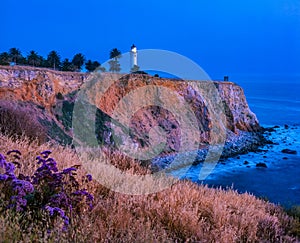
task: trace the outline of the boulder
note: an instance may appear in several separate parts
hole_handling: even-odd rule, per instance
[[[284,153],[289,154],[297,154],[297,151],[289,149],[284,149],[280,152]]]
[[[256,166],[256,167],[267,168],[267,165],[265,163],[259,162],[261,163],[257,163]]]

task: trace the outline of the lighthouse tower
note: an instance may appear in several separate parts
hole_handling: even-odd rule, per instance
[[[138,66],[137,61],[137,49],[135,45],[133,44],[131,47],[130,55],[131,59],[131,68],[135,68],[133,67]]]

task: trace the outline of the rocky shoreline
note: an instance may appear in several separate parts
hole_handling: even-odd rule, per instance
[[[198,174],[203,165],[193,166],[187,174],[183,177],[197,183],[208,185],[210,187],[233,188],[241,193],[248,192],[260,197],[266,198],[273,203],[279,203],[287,207],[294,205],[300,205],[300,168],[299,164],[300,160],[300,138],[299,140],[300,124],[290,125],[272,126],[264,128],[263,136],[265,137],[266,143],[255,150],[251,152],[234,156],[220,161],[205,180],[200,180]]]
[[[226,159],[232,157],[251,152],[255,152],[259,151],[261,147],[267,144],[272,144],[272,141],[266,139],[264,134],[270,130],[265,128],[261,128],[261,130],[257,132],[238,131],[238,135],[233,133],[232,131],[227,132],[227,138],[223,148],[223,150],[218,162],[221,162]],[[179,159],[177,160],[188,161],[190,157],[194,160],[187,162],[181,164],[181,166],[196,165],[204,162],[208,152],[209,146],[205,148],[197,150],[197,155],[195,156],[195,152],[189,152],[170,154],[172,155],[159,156],[151,160],[152,171],[158,171],[166,168],[171,165],[175,158]]]

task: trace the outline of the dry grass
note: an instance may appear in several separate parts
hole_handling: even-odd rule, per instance
[[[11,101],[0,100],[0,132],[9,136],[13,136],[14,137],[19,138],[25,135],[31,140],[37,139],[38,141],[42,143],[46,141],[47,135],[46,131],[40,123],[38,122],[36,117],[32,110],[21,106]]]
[[[33,234],[18,232],[18,224],[12,215],[0,215],[0,239],[5,242],[16,241],[20,242],[37,241],[44,237],[41,241],[81,242],[200,242],[297,242],[291,237],[291,232],[297,223],[285,214],[282,209],[274,205],[258,199],[248,194],[240,194],[232,190],[210,189],[204,186],[200,186],[188,181],[180,181],[168,188],[160,192],[147,195],[136,196],[113,192],[95,181],[88,188],[95,195],[95,208],[90,212],[85,212],[80,219],[75,220],[67,233],[53,232],[47,235],[41,233],[45,229],[40,225],[33,226]],[[22,152],[24,165],[21,169],[25,173],[33,171],[36,166],[32,164],[38,152],[49,149],[50,144],[39,145],[35,142],[30,143],[25,138],[16,142],[4,136],[0,136],[0,152],[5,153],[10,149],[18,149]],[[149,175],[149,170],[140,167],[133,161],[128,158],[117,153],[105,152],[108,159],[112,161],[124,173],[144,175]],[[78,156],[70,148],[51,147],[53,159],[54,157],[61,168],[80,163]],[[90,160],[95,162],[95,156]],[[82,167],[82,173],[86,173]],[[151,180],[145,183],[153,183]],[[87,170],[91,167],[85,167]]]

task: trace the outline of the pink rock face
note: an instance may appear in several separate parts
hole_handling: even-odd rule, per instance
[[[250,109],[246,100],[243,89],[239,86],[233,83],[227,82],[215,82],[216,86],[223,101],[227,119],[227,128],[234,132],[238,132],[238,130],[253,132],[260,130],[259,123],[256,116]]]
[[[144,147],[145,146],[150,146],[150,138],[149,133],[152,131],[150,130],[158,127],[162,128],[165,134],[161,134],[166,136],[167,149],[169,152],[178,151],[180,147],[180,143],[181,131],[180,126],[171,112],[161,107],[155,106],[151,106],[149,107],[140,109],[132,118],[130,124],[130,128],[133,134],[134,140],[138,142],[140,146]]]
[[[211,130],[213,126],[211,119],[211,115],[202,97],[190,86],[188,82],[178,80],[157,78],[146,75],[127,75],[118,80],[110,87],[105,95],[96,101],[98,106],[102,111],[111,116],[121,100],[133,91],[145,87],[155,86],[164,87],[179,94],[187,103],[195,115],[198,124],[199,132],[199,143],[204,145],[210,143],[211,137]],[[130,134],[134,141],[139,144],[139,147],[145,147],[150,146],[150,138],[149,134],[154,127],[161,127],[166,138],[166,145],[164,149],[165,153],[173,152],[177,152],[182,143],[181,138],[181,127],[179,123],[175,118],[171,111],[158,106],[152,106],[142,107],[131,117],[130,124]],[[214,82],[220,97],[224,106],[224,112],[226,116],[226,124],[217,124],[221,127],[223,125],[226,127],[227,133],[239,135],[239,131],[254,132],[259,130],[260,128],[257,118],[250,110],[241,87],[233,83],[227,82]],[[143,96],[134,98],[136,103],[155,103],[153,99],[160,99],[159,95],[156,97],[144,95]],[[133,108],[129,105],[124,104],[123,110],[126,111]],[[184,110],[179,110],[183,116],[187,116]],[[170,94],[170,99],[173,97]]]
[[[60,93],[65,97],[71,92],[79,89],[89,77],[87,73],[60,72],[41,68],[23,67],[19,66],[11,67],[0,66],[0,99],[15,100],[23,102],[32,102],[36,105],[44,107],[55,117],[53,107],[59,107],[65,98],[60,101],[55,96]],[[100,97],[96,91],[91,94],[96,105],[100,110],[112,118],[114,111],[122,99],[131,92],[144,87],[163,87],[178,94],[182,100],[186,102],[194,114],[199,130],[198,141],[204,145],[210,142],[212,129],[216,129],[212,124],[211,115],[206,105],[204,100],[188,82],[178,80],[158,78],[147,75],[139,74],[132,74],[128,75],[115,75],[116,79],[114,83],[106,90],[105,94]],[[151,134],[154,128],[162,129],[166,140],[165,152],[177,152],[181,144],[181,125],[174,114],[166,108],[153,105],[139,108],[131,118],[129,125],[131,138],[141,147],[147,147],[151,141]],[[220,126],[226,126],[227,134],[236,134],[238,137],[239,131],[254,132],[260,129],[259,123],[255,115],[249,108],[242,88],[234,83],[228,82],[215,82],[213,83],[217,90],[224,106],[224,112],[226,116],[226,124],[220,124]],[[154,104],[155,99],[160,99],[159,93],[156,98],[146,94],[141,97],[137,97],[135,102],[145,102],[149,104]],[[170,99],[169,104],[174,105],[174,109],[178,111],[184,116],[189,116],[180,107],[176,107],[176,102]],[[125,110],[131,109],[130,105],[123,104]],[[76,97],[68,101],[74,103]],[[106,84],[100,82],[100,86]],[[104,140],[109,140],[109,138],[104,138]]]
[[[0,98],[8,99],[12,99],[24,101],[31,101],[39,105],[49,108],[55,104],[55,96],[58,92],[65,94],[77,89],[81,86],[83,82],[89,75],[85,73],[80,73],[60,72],[49,69],[24,66],[0,66]]]

